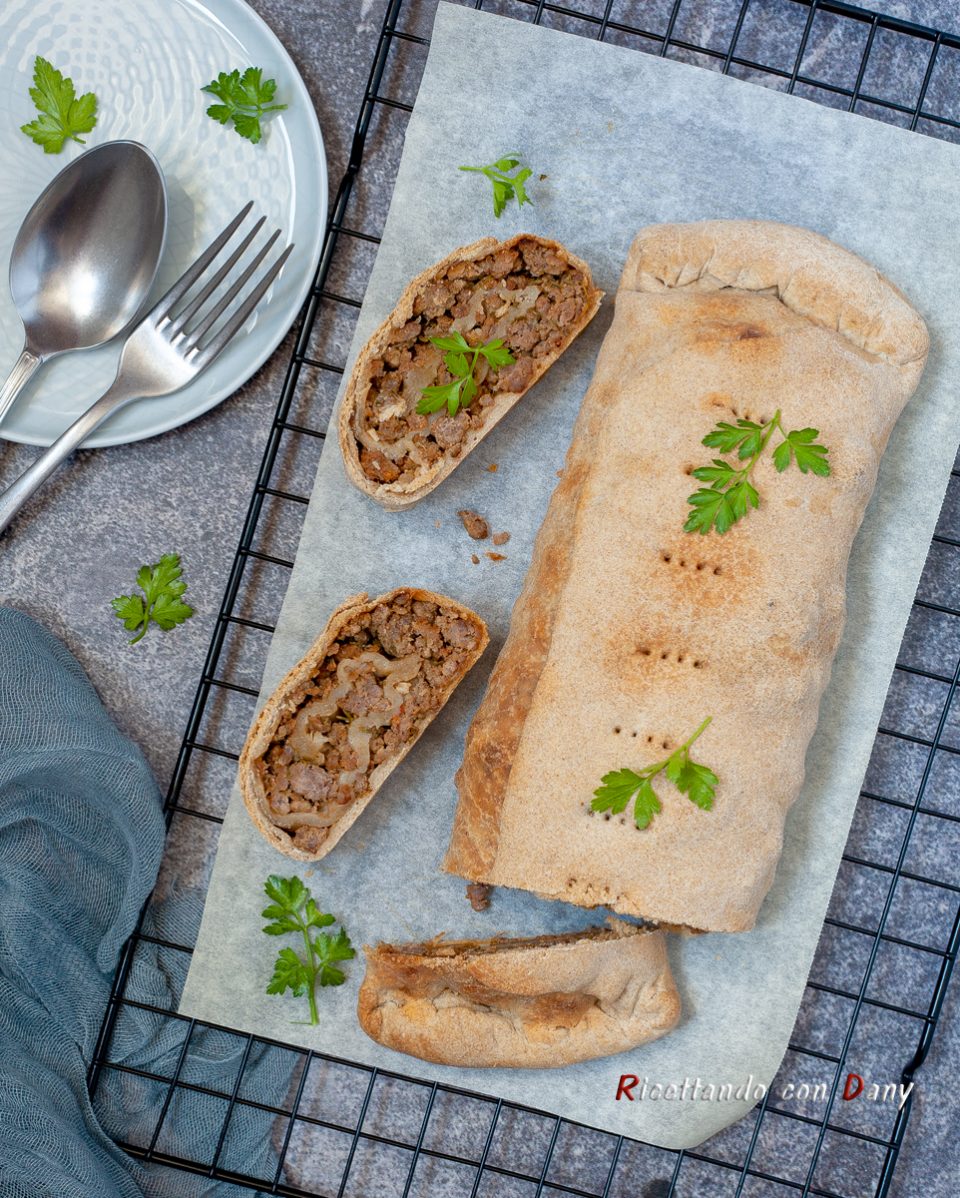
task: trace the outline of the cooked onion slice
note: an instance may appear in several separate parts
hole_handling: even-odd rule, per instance
[[[326,709],[326,700],[315,700],[305,704],[298,713],[288,742],[297,759],[308,762],[315,763],[319,761],[323,746],[329,743],[329,739],[324,733],[310,730],[310,719],[326,717],[334,713]]]
[[[421,657],[414,653],[393,660],[371,649],[351,658],[346,658],[337,663],[337,683],[325,697],[307,702],[297,716],[288,742],[299,760],[319,762],[323,746],[330,743],[326,734],[310,729],[310,720],[328,718],[336,714],[340,702],[349,692],[360,673],[369,667],[384,680],[383,691],[389,705],[386,710],[367,713],[350,720],[346,738],[355,758],[354,768],[339,774],[338,785],[342,788],[351,786],[362,779],[370,767],[370,744],[374,730],[387,726],[399,712],[403,703],[403,695],[397,688],[397,683],[408,682],[416,676],[422,665]]]
[[[370,762],[370,744],[373,728],[366,726],[359,717],[349,725],[347,735],[348,743],[354,754],[356,763],[354,772],[358,775],[366,771]],[[343,773],[340,777],[341,785],[343,782]]]

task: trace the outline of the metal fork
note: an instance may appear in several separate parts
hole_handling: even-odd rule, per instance
[[[134,400],[171,394],[189,383],[218,357],[246,322],[279,273],[294,247],[288,246],[228,314],[281,232],[276,230],[223,295],[204,309],[206,303],[235,267],[265,222],[262,216],[224,263],[205,279],[205,273],[250,213],[252,203],[248,203],[133,330],[124,345],[116,377],[108,390],[0,495],[0,534],[6,528],[25,502],[87,436],[113,413]],[[198,282],[201,288],[192,297],[187,295]]]

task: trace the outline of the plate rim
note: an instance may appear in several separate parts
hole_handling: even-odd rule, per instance
[[[203,11],[230,30],[230,15],[239,12],[270,45],[288,70],[297,100],[304,108],[306,127],[311,138],[309,157],[316,167],[320,202],[311,242],[303,251],[307,256],[302,280],[288,303],[289,320],[281,320],[275,333],[258,343],[254,332],[243,343],[256,349],[225,383],[204,394],[188,413],[156,420],[139,431],[111,432],[108,420],[103,429],[96,430],[81,444],[83,450],[115,447],[134,443],[162,435],[197,419],[230,398],[272,357],[297,320],[312,289],[324,243],[329,209],[329,180],[325,143],[314,103],[297,65],[278,36],[261,15],[244,0],[181,0],[185,8]],[[12,429],[0,428],[0,441],[46,448],[64,431],[44,440]],[[294,170],[294,196],[300,192]],[[121,346],[122,335],[107,345]]]

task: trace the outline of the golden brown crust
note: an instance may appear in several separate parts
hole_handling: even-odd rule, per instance
[[[602,406],[584,403],[578,416],[559,485],[555,489],[534,546],[531,563],[512,614],[508,636],[494,666],[483,701],[468,730],[463,761],[454,779],[460,796],[443,870],[482,882],[494,863],[498,849],[501,806],[514,758],[550,646],[554,614],[570,564],[572,540],[569,536],[583,484],[588,474],[603,413]]]
[[[291,858],[304,861],[319,861],[334,847],[370,802],[388,776],[403,759],[444,705],[460,681],[481,656],[489,641],[485,623],[477,614],[452,599],[420,588],[400,587],[372,600],[364,593],[349,598],[336,608],[323,630],[301,661],[288,672],[267,701],[251,728],[240,757],[238,779],[245,805],[255,826],[272,846]],[[369,775],[369,788],[349,804],[318,850],[310,853],[294,845],[291,835],[272,821],[262,780],[257,765],[272,743],[280,721],[293,710],[289,698],[312,677],[342,630],[355,616],[391,602],[400,596],[433,603],[467,621],[479,631],[480,637],[476,648],[467,655],[463,669],[453,677],[441,693],[441,701],[435,709],[417,721],[415,734],[401,749],[378,765]]]
[[[578,933],[522,939],[446,941],[441,938],[422,944],[366,946],[367,970],[358,998],[358,1016],[363,1031],[384,1046],[436,1063],[466,1067],[551,1068],[633,1049],[669,1032],[680,1019],[680,1002],[668,963],[664,934],[611,919],[609,926]]]
[[[762,222],[706,222],[642,229],[632,246],[617,299],[617,310],[576,425],[561,483],[554,492],[506,642],[466,741],[453,834],[443,868],[477,882],[518,886],[544,895],[697,929],[735,931],[751,928],[780,858],[783,818],[802,786],[804,756],[842,629],[846,563],[889,433],[922,373],[928,341],[924,324],[899,291],[864,261],[810,231]],[[681,531],[691,484],[687,471],[710,456],[699,444],[715,420],[766,414],[779,405],[793,427],[819,426],[834,469],[829,480],[757,467],[764,503],[729,534],[704,538]],[[643,833],[587,814],[592,791],[606,770],[657,759],[662,741],[678,743],[708,714],[714,717],[699,754],[722,778],[713,812],[703,813],[664,786],[664,810]]]
[[[357,356],[338,412],[338,437],[347,477],[361,491],[389,510],[399,510],[411,506],[439,485],[530,389],[584,329],[599,309],[604,293],[594,288],[589,265],[556,241],[531,234],[521,233],[501,243],[491,236],[457,249],[416,276],[405,288],[392,312],[373,334]],[[568,335],[561,350],[537,359],[530,381],[522,392],[502,392],[491,406],[483,427],[468,432],[462,451],[455,458],[445,453],[427,475],[408,483],[378,483],[366,476],[361,466],[353,423],[369,389],[371,363],[381,356],[398,330],[413,318],[414,302],[430,284],[455,264],[479,259],[529,240],[534,241],[559,255],[570,267],[583,273],[587,284],[589,302],[578,319],[568,326]]]

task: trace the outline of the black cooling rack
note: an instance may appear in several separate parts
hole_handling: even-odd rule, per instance
[[[779,1096],[777,1082],[749,1116],[694,1151],[668,1152],[453,1087],[430,1084],[200,1023],[131,991],[138,951],[162,955],[169,976],[183,976],[193,946],[145,913],[121,959],[88,1078],[96,1103],[112,1079],[147,1087],[134,1119],[114,1130],[126,1151],[157,1166],[235,1185],[237,1194],[328,1195],[577,1195],[585,1198],[808,1194],[846,1198],[887,1194],[913,1105],[858,1107],[842,1102],[842,1082],[851,1070],[885,1082],[915,1079],[930,1048],[960,940],[960,890],[954,864],[960,809],[960,720],[949,716],[960,673],[960,610],[955,606],[960,546],[960,470],[955,472],[891,687],[871,766],[791,1043],[778,1079],[826,1084],[827,1101],[792,1103]],[[425,58],[434,5],[428,0],[389,0],[344,177],[336,196],[314,287],[303,312],[235,559],[167,797],[168,859],[188,837],[214,836],[221,817],[212,793],[226,793],[282,597],[326,424],[381,228],[371,217],[370,187],[389,190]],[[732,0],[721,20],[704,22],[702,0],[477,0],[474,6],[688,61],[955,141],[960,127],[960,38],[837,3],[795,0]],[[171,1043],[171,1068],[153,1072],[128,1063],[121,1021],[133,1009]],[[235,1135],[256,1120],[264,1127],[262,1159],[238,1170],[230,1150]],[[191,1061],[200,1044],[209,1057],[211,1037],[235,1064],[228,1082],[213,1081]],[[282,1099],[249,1091],[252,1060],[274,1060]],[[177,1135],[185,1095],[205,1104],[204,1134]],[[239,703],[231,738],[218,732],[217,713]]]

